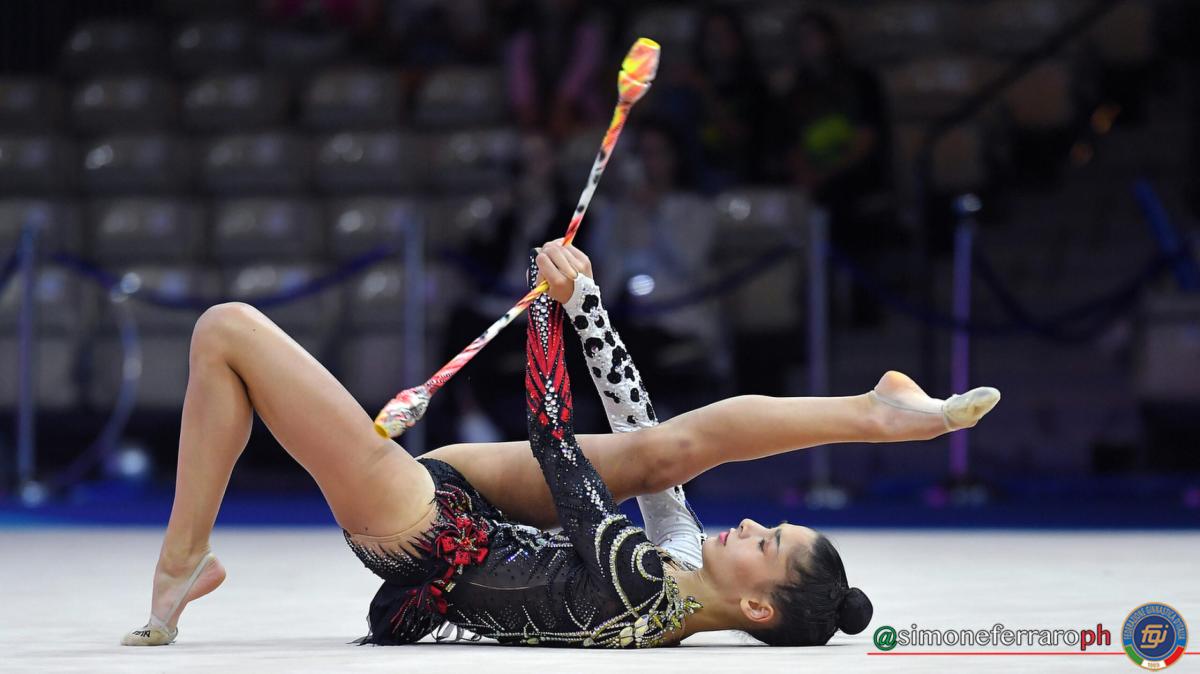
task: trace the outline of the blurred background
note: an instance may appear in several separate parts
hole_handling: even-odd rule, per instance
[[[522,295],[525,252],[564,231],[611,113],[620,58],[638,35],[664,46],[658,80],[633,113],[578,238],[663,419],[734,394],[843,395],[868,391],[887,368],[908,372],[936,397],[984,384],[1001,388],[1005,399],[978,429],[927,443],[837,446],[716,469],[689,484],[689,497],[710,526],[748,514],[814,525],[1134,527],[1200,526],[1200,278],[1195,261],[1200,203],[1200,58],[1194,38],[1200,7],[1187,0],[742,0],[724,3],[551,0],[9,0],[0,11],[0,523],[48,520],[163,523],[169,508],[191,326],[205,306],[232,298],[258,305],[333,372],[372,415],[397,391],[420,383]],[[414,454],[455,442],[522,438],[523,329],[509,328],[434,399],[424,422],[399,440]],[[222,523],[333,523],[315,486],[259,423],[234,476]],[[607,430],[579,357],[575,360],[581,431]]]

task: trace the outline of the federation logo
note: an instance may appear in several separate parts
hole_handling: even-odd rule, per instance
[[[1122,641],[1125,652],[1134,663],[1147,670],[1161,670],[1173,664],[1181,658],[1186,648],[1187,640],[1187,627],[1185,622],[1176,610],[1164,603],[1148,603],[1134,609],[1125,620],[1122,632]]]

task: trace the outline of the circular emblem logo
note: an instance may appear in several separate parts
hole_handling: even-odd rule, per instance
[[[1122,641],[1125,652],[1135,664],[1149,670],[1158,670],[1166,668],[1180,659],[1186,649],[1187,639],[1187,626],[1183,619],[1175,609],[1163,603],[1148,603],[1134,609],[1125,620],[1122,632]]]
[[[897,636],[896,631],[893,627],[885,625],[878,628],[874,633],[874,643],[879,650],[884,651],[889,651],[894,649],[897,645]]]

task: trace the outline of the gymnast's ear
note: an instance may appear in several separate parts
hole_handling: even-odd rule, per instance
[[[771,604],[763,600],[751,598],[742,598],[740,602],[740,607],[743,614],[756,628],[767,625],[773,618],[775,611]]]

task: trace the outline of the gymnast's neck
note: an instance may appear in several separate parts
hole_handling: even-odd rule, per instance
[[[682,628],[671,633],[664,642],[673,645],[687,637],[700,632],[726,630],[741,630],[746,628],[746,620],[740,609],[740,597],[729,596],[718,588],[707,575],[703,568],[691,571],[668,566],[667,570],[678,582],[681,595],[693,597],[703,606],[684,620]]]

